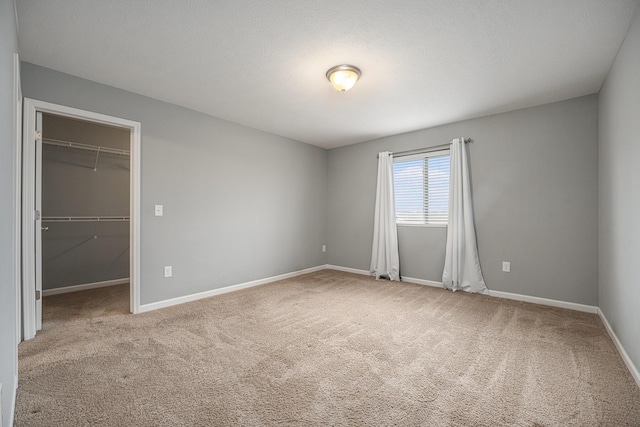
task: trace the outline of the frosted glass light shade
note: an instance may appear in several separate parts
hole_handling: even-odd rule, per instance
[[[352,88],[360,77],[361,73],[357,67],[345,64],[336,66],[328,70],[326,75],[328,79],[338,91],[344,92]]]

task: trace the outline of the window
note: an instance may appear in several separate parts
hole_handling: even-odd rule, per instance
[[[449,195],[450,160],[449,150],[438,151],[394,159],[393,172],[396,219],[397,224],[406,225],[435,225],[446,226],[448,219]]]

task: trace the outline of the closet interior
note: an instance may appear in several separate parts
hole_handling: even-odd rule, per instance
[[[49,114],[43,114],[42,129],[42,258],[43,324],[54,318],[74,316],[92,316],[112,313],[129,312],[130,154],[130,130]]]

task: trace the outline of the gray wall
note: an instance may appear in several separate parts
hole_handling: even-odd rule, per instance
[[[128,156],[106,153],[99,153],[97,167],[94,172],[96,152],[58,147],[43,144],[42,169],[42,216],[129,216],[130,172]],[[42,233],[42,268],[43,288],[48,289],[125,278],[129,278],[129,222],[44,222],[49,230]],[[130,140],[130,130],[102,125],[46,114],[43,117],[43,137],[47,138],[129,150]]]
[[[600,93],[599,147],[600,151],[599,172],[599,201],[600,205],[599,242],[599,299],[601,309],[636,366],[640,369],[640,272],[638,265],[640,250],[640,120],[640,14],[639,10]]]
[[[17,374],[16,369],[17,346],[16,333],[16,279],[18,274],[14,262],[14,235],[16,215],[15,197],[16,171],[15,167],[16,147],[15,125],[16,121],[16,105],[14,97],[14,53],[18,52],[14,4],[12,0],[0,0],[0,368],[0,384],[2,384],[2,425],[8,425],[12,407],[14,378]]]
[[[455,137],[470,137],[475,141],[469,147],[480,260],[488,289],[592,305],[598,305],[598,271],[597,226],[598,222],[597,97],[593,95],[570,100],[451,124],[334,149],[329,152],[328,263],[368,271],[371,251],[377,162],[376,154],[381,151],[400,151],[448,143]],[[444,260],[446,228],[398,227],[402,276],[440,282]],[[511,261],[511,273],[501,273],[501,261]]]
[[[142,122],[141,240],[141,303],[145,304],[286,273],[324,264],[325,256],[321,250],[326,230],[327,152],[319,148],[242,126],[176,106],[23,62],[22,77],[23,96]],[[154,217],[154,204],[164,204],[164,217]],[[163,279],[164,265],[173,265],[173,278]]]

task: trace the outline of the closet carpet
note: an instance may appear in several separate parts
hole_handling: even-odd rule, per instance
[[[392,283],[326,269],[316,273],[143,314],[71,316],[61,320],[50,319],[47,328],[19,347],[20,371],[16,416],[17,426],[75,426],[84,425],[135,426],[283,425],[516,426],[640,426],[640,392],[596,315],[403,283]]]
[[[77,292],[53,295],[44,297],[43,302],[43,312],[42,316],[43,326],[43,330],[60,325],[64,325],[73,320],[126,314],[130,312],[129,293],[129,283],[119,285]]]

